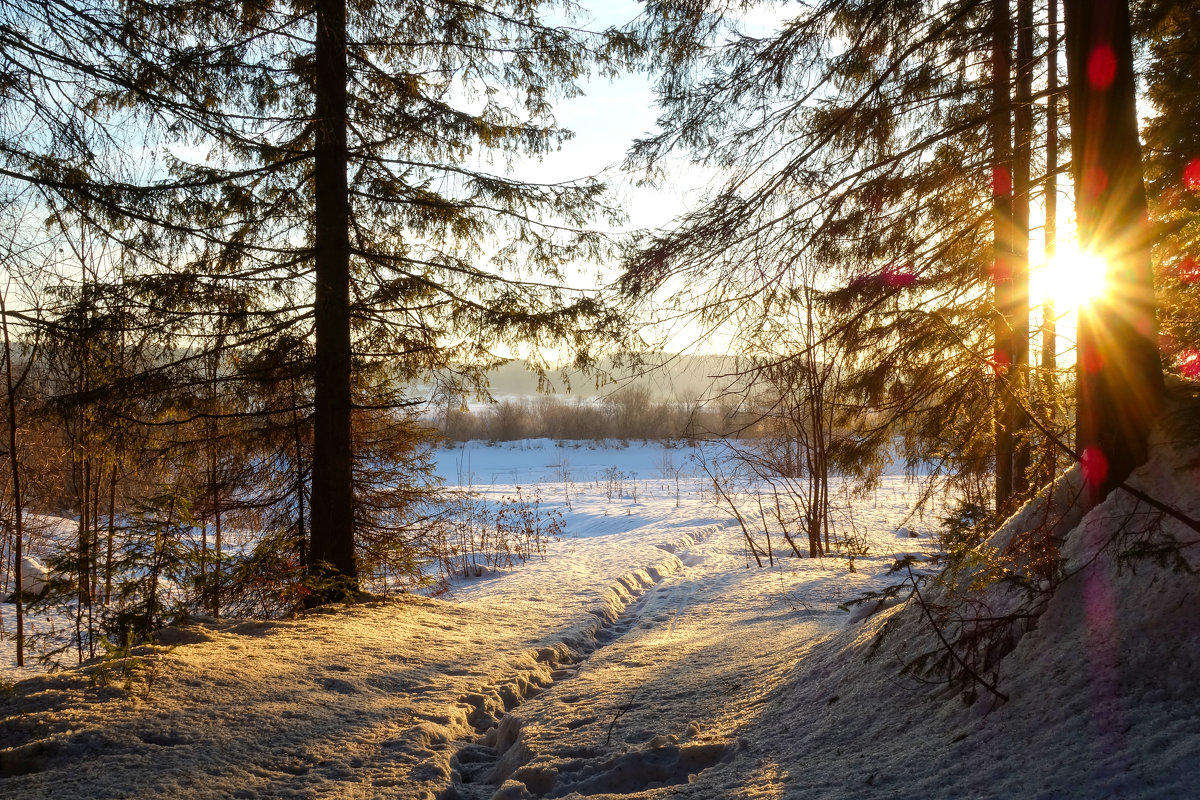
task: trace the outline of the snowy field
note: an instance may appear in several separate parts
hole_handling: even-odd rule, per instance
[[[1056,599],[996,672],[1010,698],[1008,704],[964,703],[949,691],[901,674],[906,637],[865,661],[876,632],[890,619],[911,627],[921,614],[910,603],[854,624],[838,604],[900,582],[907,573],[888,574],[898,557],[932,555],[935,520],[909,516],[916,487],[897,474],[854,508],[867,548],[851,572],[846,558],[794,558],[776,547],[775,566],[757,567],[729,510],[719,505],[688,447],[574,445],[537,441],[491,446],[478,443],[437,451],[438,472],[448,481],[499,499],[520,489],[563,511],[565,531],[540,560],[475,579],[456,579],[445,594],[327,610],[280,622],[226,621],[165,630],[161,649],[146,648],[131,690],[91,685],[86,670],[70,670],[24,682],[0,702],[0,796],[31,798],[224,797],[247,798],[762,798],[1068,798],[1196,796],[1193,773],[1200,762],[1200,707],[1194,695],[1194,669],[1200,658],[1196,579],[1171,570],[1131,575],[1087,550],[1119,508],[1106,502],[1077,526],[1093,535],[1072,551],[1082,577],[1059,588]],[[1147,467],[1143,480],[1173,483],[1172,494],[1196,515],[1200,469],[1193,455],[1165,448],[1159,472]],[[1105,627],[1078,624],[1101,602]]]

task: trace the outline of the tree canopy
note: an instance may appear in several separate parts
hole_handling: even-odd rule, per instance
[[[580,363],[589,360],[595,331],[612,328],[612,313],[594,293],[568,287],[571,269],[606,252],[608,240],[584,226],[593,219],[620,217],[594,179],[558,184],[530,183],[509,169],[516,160],[546,154],[571,135],[554,123],[553,101],[578,93],[577,80],[592,69],[611,74],[635,48],[631,39],[614,31],[591,33],[568,26],[570,2],[267,2],[5,2],[4,6],[9,66],[3,153],[8,178],[37,186],[47,206],[110,239],[122,250],[118,279],[190,359],[213,348],[247,355],[269,352],[298,363],[302,389],[291,398],[313,425],[311,557],[354,583],[353,413],[406,403],[392,388],[399,382],[444,377],[450,369],[478,388],[485,367],[522,346],[563,348]],[[237,392],[234,372],[224,367],[211,375]]]
[[[837,341],[846,370],[838,392],[847,424],[856,428],[852,458],[894,450],[898,440],[909,463],[937,462],[969,500],[1008,510],[1058,449],[1076,453],[1099,446],[1112,469],[1098,485],[1102,496],[1137,463],[1162,387],[1147,251],[1135,269],[1129,259],[1149,238],[1130,236],[1145,215],[1134,106],[1132,40],[1124,2],[1092,12],[1069,4],[1064,19],[1071,102],[1065,104],[1054,55],[1060,47],[1057,7],[1026,2],[854,3],[834,1],[783,9],[776,32],[754,37],[738,27],[745,4],[650,4],[639,32],[647,52],[666,53],[654,66],[663,109],[658,133],[635,144],[629,163],[652,179],[669,157],[681,153],[723,175],[703,202],[666,229],[650,233],[629,251],[622,287],[631,300],[668,295],[711,327],[736,318],[738,344],[752,354],[777,341],[762,318],[733,311],[749,301],[775,302],[792,286],[801,259],[816,259],[822,268],[811,283],[818,315],[835,321],[821,342]],[[1025,377],[1033,340],[1029,304],[1030,206],[1054,207],[1040,186],[1056,194],[1059,136],[1046,109],[1068,107],[1076,209],[1082,242],[1110,258],[1106,294],[1083,312],[1079,363],[1087,365],[1098,336],[1104,337],[1105,386],[1120,386],[1128,401],[1097,404],[1086,369],[1078,380],[1085,419],[1076,450],[1055,401],[1038,400],[1038,385],[1067,390],[1077,381],[1051,358],[1038,382]],[[1145,19],[1182,42],[1177,18],[1150,3]],[[1091,193],[1083,173],[1102,164],[1112,181]],[[1099,89],[1088,78],[1098,58],[1117,77]],[[806,347],[789,354],[772,351],[776,365],[802,361]],[[1041,327],[1043,350],[1057,350],[1053,325]],[[999,482],[989,491],[977,479],[994,471]],[[1053,153],[1035,145],[1045,130]],[[1157,41],[1149,49],[1160,54],[1173,46]],[[1108,437],[1098,445],[1091,430]]]

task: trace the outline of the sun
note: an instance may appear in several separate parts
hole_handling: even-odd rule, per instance
[[[1083,252],[1072,242],[1062,242],[1055,257],[1046,264],[1034,268],[1031,272],[1031,301],[1039,305],[1052,300],[1059,315],[1074,310],[1100,296],[1105,289],[1106,264],[1102,258],[1094,254]]]

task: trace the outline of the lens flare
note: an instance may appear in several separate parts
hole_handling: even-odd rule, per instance
[[[1041,303],[1053,300],[1057,313],[1072,311],[1098,297],[1104,292],[1106,266],[1103,259],[1093,254],[1082,252],[1074,245],[1064,242],[1053,259],[1047,264],[1035,269],[1031,275],[1031,300]]]

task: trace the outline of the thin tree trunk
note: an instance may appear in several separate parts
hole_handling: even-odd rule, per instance
[[[217,423],[213,420],[210,426],[208,446],[210,504],[210,515],[214,528],[214,535],[211,571],[207,567],[208,558],[207,525],[204,526],[204,543],[205,555],[202,564],[202,579],[208,596],[211,612],[215,618],[219,618],[222,557],[222,524],[221,485],[219,463],[216,453]],[[216,374],[211,377],[215,382]]]
[[[1008,0],[992,0],[992,102],[990,132],[993,153],[992,202],[994,233],[993,277],[996,309],[994,337],[997,405],[995,426],[996,470],[996,508],[1000,511],[1008,507],[1013,491],[1013,466],[1012,395],[1009,388],[1014,365],[1013,340],[1013,159],[1011,143],[1010,57],[1011,47],[1011,25]]]
[[[9,461],[11,477],[15,543],[14,548],[14,567],[16,610],[16,663],[19,668],[24,666],[23,529],[23,515],[19,465],[16,439],[17,417],[12,365],[12,350],[7,321],[5,298],[0,293],[0,325],[3,331],[6,370],[7,406],[9,427],[8,434]]]
[[[91,577],[93,573],[94,549],[92,532],[92,460],[90,456],[84,459],[83,505],[80,515],[80,533],[81,539],[79,576],[80,580],[79,597],[81,604],[86,603],[87,615],[88,650],[89,657],[95,657],[95,647],[92,634],[94,626]]]
[[[90,578],[89,601],[93,605],[100,597],[100,572],[99,551],[101,524],[101,512],[100,499],[105,475],[103,464],[97,466],[97,473],[92,482],[92,498],[90,502],[91,512],[91,529],[90,539],[92,543],[92,557],[90,561]]]
[[[83,661],[83,616],[86,608],[88,541],[86,472],[84,464],[86,460],[77,453],[73,458],[72,474],[75,485],[75,492],[79,510],[75,572],[77,605],[75,617],[77,655],[79,663]],[[83,425],[81,420],[80,442],[83,438],[82,433]]]
[[[291,384],[292,410],[292,428],[295,452],[295,490],[297,501],[297,537],[298,557],[301,568],[308,569],[308,554],[305,547],[306,533],[306,510],[304,486],[304,457],[302,435],[297,407],[298,401],[294,379]]]
[[[222,514],[219,495],[217,501],[217,506],[215,510],[213,583],[212,594],[212,613],[214,618],[219,618],[223,575],[222,568],[223,564],[222,535]]]
[[[115,528],[115,501],[117,482],[118,465],[114,464],[110,477],[109,492],[109,507],[105,563],[104,590],[104,604],[109,604],[111,600],[113,569],[114,536]]]
[[[319,575],[346,581],[333,594],[357,589],[357,573],[353,544],[351,417],[351,358],[349,296],[350,243],[349,238],[350,210],[347,177],[347,100],[346,11],[344,0],[316,0],[315,78],[316,134],[314,167],[315,342],[314,371],[315,393],[312,486],[310,569]],[[327,590],[313,599],[313,603],[332,598]]]
[[[219,618],[222,558],[221,526],[222,522],[222,484],[218,440],[220,432],[218,420],[214,417],[209,420],[206,426],[207,439],[206,450],[208,481],[209,513],[202,534],[201,580],[205,595],[202,599],[202,607],[207,607],[215,618]],[[222,334],[217,339],[205,361],[209,411],[215,414],[219,409],[217,386],[225,340]],[[212,564],[209,568],[208,523],[211,519],[214,529],[213,549],[211,553]]]
[[[1032,189],[1031,174],[1033,128],[1032,83],[1034,66],[1033,43],[1033,0],[1017,0],[1017,34],[1016,53],[1017,75],[1014,110],[1015,136],[1013,187],[1014,250],[1012,296],[1012,339],[1013,367],[1011,384],[1010,425],[1014,441],[1012,476],[1013,494],[1019,497],[1027,492],[1031,450],[1028,416],[1029,316],[1030,309],[1029,264],[1030,210]]]
[[[1079,310],[1077,372],[1077,448],[1082,455],[1085,480],[1085,506],[1093,507],[1147,458],[1147,435],[1161,408],[1164,388],[1156,340],[1157,332],[1150,253],[1151,236],[1141,166],[1129,6],[1124,0],[1065,0],[1064,15],[1077,226],[1081,248],[1106,259],[1106,289],[1102,296]]]
[[[1045,220],[1045,264],[1052,265],[1057,249],[1058,90],[1058,0],[1050,0],[1048,4],[1047,101],[1046,160],[1046,172],[1044,196]],[[1054,298],[1048,294],[1043,303],[1042,318],[1040,371],[1042,379],[1043,413],[1047,422],[1054,421],[1058,387],[1057,382],[1057,339],[1056,312]],[[1042,475],[1042,482],[1050,481],[1056,472],[1056,448],[1048,446],[1045,450],[1046,467]]]
[[[207,518],[201,528],[200,584],[202,588],[201,607],[211,606],[211,589],[208,579],[208,560],[209,556],[208,539],[208,524],[216,512],[217,504],[216,469],[215,465],[214,442],[215,434],[214,423],[211,419],[207,425],[206,457],[207,463],[207,490],[209,501],[209,506]],[[207,377],[211,382],[212,378],[210,373]]]

